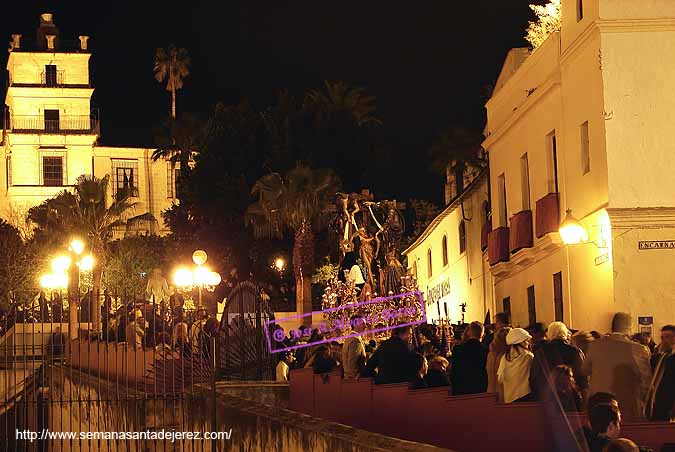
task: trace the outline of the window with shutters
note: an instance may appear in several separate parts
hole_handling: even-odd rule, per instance
[[[584,175],[590,172],[590,146],[589,125],[588,121],[587,121],[580,125],[581,154],[581,164],[582,174]]]
[[[138,176],[139,178],[138,164],[138,160],[133,160],[113,159],[112,162],[113,175],[114,179],[113,188],[113,196],[117,199],[124,197],[139,197],[139,185]]]
[[[537,322],[536,317],[536,311],[535,290],[535,286],[533,285],[527,288],[528,315],[529,325],[533,325]]]
[[[429,278],[433,276],[432,256],[431,248],[430,250],[429,248],[427,255],[427,264],[428,276]]]
[[[529,169],[528,154],[524,153],[520,158],[521,174],[521,190],[522,210],[530,210],[530,184]]]
[[[510,297],[504,297],[502,301],[502,311],[508,314],[508,317],[511,318],[511,306]]]
[[[562,281],[562,272],[558,272],[553,275],[553,283],[554,305],[555,321],[563,322],[564,320],[563,288]]]
[[[549,193],[558,193],[559,188],[557,158],[557,143],[555,130],[547,135],[547,148],[548,190]]]
[[[46,65],[45,68],[45,83],[47,87],[53,87],[57,86],[57,69],[56,65]]]
[[[167,162],[167,198],[176,198],[176,187],[177,171],[175,163],[171,162]]]
[[[44,186],[64,186],[64,178],[63,157],[59,156],[45,156],[42,160],[42,178]]]
[[[11,156],[7,156],[6,161],[6,187],[8,188],[13,185],[12,184],[12,163]]]

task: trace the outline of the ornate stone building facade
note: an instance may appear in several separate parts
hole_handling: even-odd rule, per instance
[[[7,63],[8,79],[3,118],[2,145],[3,157],[0,161],[0,217],[15,220],[23,216],[29,208],[74,185],[79,175],[110,176],[109,196],[111,201],[122,190],[132,193],[132,201],[139,203],[133,216],[149,213],[156,219],[140,226],[141,230],[123,231],[119,233],[141,232],[164,233],[166,229],[161,218],[161,212],[176,202],[175,184],[176,168],[166,160],[152,161],[153,149],[144,148],[100,146],[100,112],[91,108],[91,98],[94,91],[89,74],[89,36],[80,36],[75,42],[62,39],[51,14],[42,14],[35,40],[24,39],[22,35],[14,34],[10,43]]]

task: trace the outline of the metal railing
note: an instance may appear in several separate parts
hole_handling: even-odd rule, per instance
[[[100,134],[100,126],[99,119],[94,115],[84,115],[62,116],[58,119],[45,119],[44,116],[27,116],[19,115],[10,117],[9,128],[13,133],[37,133],[60,134]]]
[[[49,73],[44,71],[41,73],[41,77],[40,81],[41,85],[49,87],[53,87],[66,85],[65,70],[57,70],[55,72]]]

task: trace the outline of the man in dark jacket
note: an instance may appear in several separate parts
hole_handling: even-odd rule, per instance
[[[484,332],[484,328],[481,323],[475,321],[470,324],[465,331],[465,340],[460,344],[453,348],[451,361],[451,381],[454,395],[482,393],[486,391],[487,387],[487,378],[486,365],[488,350],[481,342]]]
[[[412,332],[409,326],[394,328],[392,336],[381,344],[368,361],[362,375],[369,377],[375,376],[375,384],[384,384],[410,382],[415,381],[417,369],[415,367],[414,355],[411,350],[410,343]]]
[[[669,421],[675,418],[675,353],[673,345],[675,341],[675,325],[665,325],[661,331],[661,343],[659,347],[660,352],[656,356],[654,360],[653,376],[650,385],[646,401],[646,414],[648,419],[655,421]]]
[[[547,333],[550,340],[541,342],[538,348],[534,353],[534,359],[530,371],[530,384],[535,396],[537,400],[544,400],[552,393],[547,380],[549,375],[557,365],[568,365],[572,370],[574,379],[579,390],[582,391],[586,390],[588,386],[588,378],[582,373],[581,368],[583,360],[581,350],[567,343],[572,334],[562,322],[553,322],[549,327]]]

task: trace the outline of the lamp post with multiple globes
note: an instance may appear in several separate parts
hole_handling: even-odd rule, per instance
[[[68,254],[62,254],[53,258],[51,262],[51,273],[45,274],[40,277],[40,284],[42,288],[52,290],[59,290],[59,295],[62,289],[67,289],[69,308],[69,334],[70,338],[77,338],[77,328],[78,324],[77,315],[77,307],[79,303],[79,283],[81,271],[92,271],[95,259],[90,255],[83,255],[84,249],[84,243],[79,239],[73,239],[69,245],[68,250]],[[75,261],[75,265],[71,264]],[[94,311],[93,315],[97,315]]]
[[[186,266],[179,267],[174,271],[173,278],[174,284],[184,290],[198,289],[198,301],[197,308],[203,308],[202,295],[202,290],[214,291],[221,281],[221,276],[216,272],[212,271],[204,265],[208,258],[207,253],[202,250],[197,250],[192,254],[192,259],[195,265],[192,269]]]

